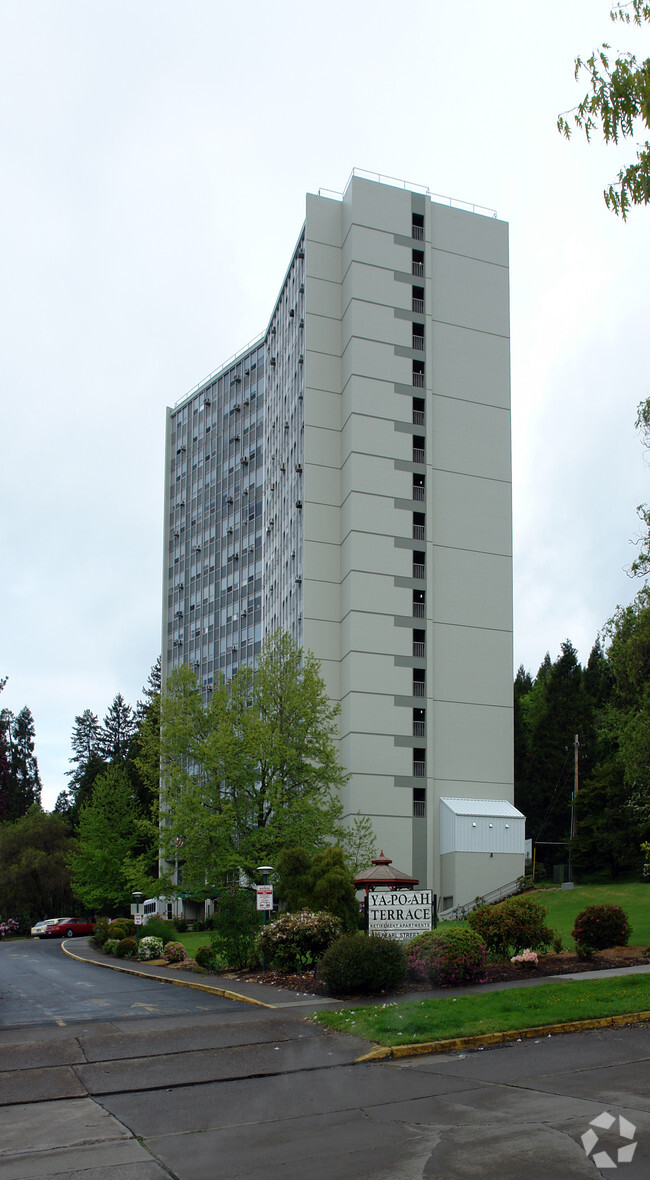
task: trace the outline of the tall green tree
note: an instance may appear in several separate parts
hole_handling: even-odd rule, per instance
[[[11,822],[0,824],[0,904],[3,914],[33,921],[49,916],[54,917],[71,911],[73,899],[67,859],[74,844],[68,826],[60,816],[43,812],[38,805],[32,805],[26,814]]]
[[[604,197],[607,207],[625,219],[632,205],[648,205],[650,197],[650,58],[640,61],[631,52],[621,52],[612,60],[610,44],[604,43],[585,58],[575,58],[574,72],[576,79],[586,73],[589,89],[576,108],[558,116],[558,130],[569,139],[573,126],[584,132],[589,142],[594,132],[601,132],[607,144],[629,139],[636,140],[636,160],[620,170],[616,181],[605,188]],[[650,22],[650,4],[643,0],[619,0],[610,11],[611,21],[640,26]]]
[[[35,751],[35,728],[31,711],[25,706],[16,715],[5,709],[0,712],[0,809],[0,820],[14,820],[25,814],[34,803],[40,805],[41,793],[41,782]]]
[[[241,667],[230,682],[217,685],[204,707],[197,679],[185,666],[171,675],[162,699],[161,738],[163,837],[167,858],[183,857],[183,886],[210,892],[229,872],[242,869],[254,877],[257,865],[272,862],[283,847],[303,847],[310,853],[323,846],[336,829],[342,815],[338,792],[346,777],[338,759],[335,744],[338,708],[329,701],[315,656],[301,651],[288,635],[277,634],[265,641],[256,671]]]
[[[122,694],[118,692],[115,697],[105,716],[99,737],[98,751],[105,762],[119,764],[125,762],[128,756],[131,743],[136,731],[136,719],[133,709],[125,700]]]
[[[85,709],[83,713],[75,717],[71,738],[72,756],[69,760],[73,765],[71,770],[67,772],[70,781],[67,789],[59,794],[55,806],[55,811],[67,818],[72,827],[76,829],[81,808],[91,797],[94,784],[99,775],[106,769],[106,763],[100,753],[101,729],[97,716],[89,709]]]
[[[85,803],[80,811],[77,844],[68,859],[72,877],[72,887],[74,894],[87,908],[96,912],[123,908],[130,903],[133,889],[138,888],[149,894],[152,886],[146,863],[138,853],[138,846],[141,840],[142,815],[127,773],[123,766],[108,766],[96,781],[91,800]]]

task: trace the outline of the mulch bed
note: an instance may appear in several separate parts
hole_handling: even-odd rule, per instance
[[[507,961],[487,963],[485,970],[485,983],[507,982],[582,972],[629,967],[650,964],[650,957],[642,947],[621,947],[595,953],[593,960],[580,960],[575,952],[568,951],[539,955],[538,966],[518,966]],[[258,972],[238,972],[236,978],[278,987],[307,996],[324,996],[328,994],[323,982],[315,977],[314,972],[293,975],[270,971]],[[415,991],[431,991],[428,984],[407,981],[393,993],[397,995]]]

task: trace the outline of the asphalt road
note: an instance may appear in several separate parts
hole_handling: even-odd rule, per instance
[[[208,1015],[217,1011],[232,1011],[245,1007],[224,998],[97,968],[89,964],[78,962],[62,953],[60,940],[35,940],[0,943],[0,1029],[24,1025],[68,1024],[80,1021],[108,1020],[159,1016]],[[66,943],[73,951],[81,939],[71,939]]]
[[[122,988],[125,1017],[101,1018],[99,1009],[65,1027],[48,1017],[43,1024],[0,1029],[0,1180],[113,1180],[250,1180],[333,1180],[389,1180],[492,1178],[505,1180],[571,1180],[613,1174],[601,1156],[605,1152],[623,1180],[646,1180],[650,1172],[650,1036],[645,1026],[525,1040],[489,1049],[386,1062],[354,1063],[368,1046],[357,1040],[322,1032],[297,1011],[234,1007],[217,1011],[133,1017],[132,985],[150,988],[152,983],[87,965],[79,978],[111,976],[117,1011]],[[580,1137],[607,1111],[613,1126],[591,1128],[598,1141],[587,1156]],[[38,947],[38,963],[54,967],[59,948]],[[171,1001],[186,1002],[185,989],[157,983],[154,988],[182,994]],[[43,970],[33,995],[56,977]],[[631,1163],[617,1154],[637,1143]],[[9,946],[0,947],[0,970],[4,967]],[[53,1005],[41,995],[42,1010]]]

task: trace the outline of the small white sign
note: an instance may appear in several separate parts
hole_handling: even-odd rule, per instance
[[[371,891],[368,896],[369,934],[405,941],[432,929],[432,890],[404,890],[397,892]]]
[[[273,885],[256,885],[257,901],[257,910],[273,910]]]
[[[134,914],[133,919],[136,926],[144,924],[144,914]]]

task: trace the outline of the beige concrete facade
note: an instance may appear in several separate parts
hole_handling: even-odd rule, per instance
[[[215,677],[254,660],[265,632],[282,627],[319,658],[329,694],[341,704],[340,751],[350,777],[343,799],[345,814],[371,816],[378,842],[395,864],[440,894],[453,881],[454,905],[467,900],[462,873],[440,863],[440,796],[512,801],[512,566],[507,225],[493,217],[437,203],[427,195],[354,175],[342,197],[307,195],[305,221],[264,337],[168,411],[163,676],[183,661],[195,668],[207,693]],[[471,873],[473,896],[485,891]]]

